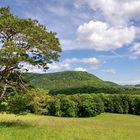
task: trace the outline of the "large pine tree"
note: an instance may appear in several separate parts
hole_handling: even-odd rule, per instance
[[[47,31],[45,27],[36,20],[28,19],[23,19],[13,15],[10,11],[10,7],[1,7],[0,10],[0,83],[3,89],[1,94],[0,96],[0,100],[1,102],[4,98],[6,94],[6,90],[8,85],[20,86],[21,90],[25,88],[22,80],[21,73],[24,67],[23,62],[25,63],[25,62],[30,64],[36,66],[42,67],[44,70],[48,68],[47,64],[52,62],[53,61],[57,61],[60,55],[61,50],[59,41],[57,37],[56,38],[56,33]],[[26,67],[26,70],[28,70],[28,67]]]

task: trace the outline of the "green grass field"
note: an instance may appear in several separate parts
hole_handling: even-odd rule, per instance
[[[63,118],[46,116],[32,115],[33,114],[19,116],[4,114],[0,114],[0,140],[140,140],[140,118],[139,116],[131,115],[126,115],[114,114],[105,113],[93,118]]]

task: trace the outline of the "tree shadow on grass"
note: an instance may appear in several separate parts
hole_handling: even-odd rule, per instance
[[[3,128],[12,127],[24,128],[31,127],[35,126],[29,123],[26,123],[26,122],[19,120],[10,121],[12,120],[8,121],[0,121],[0,128],[1,128],[5,127]]]

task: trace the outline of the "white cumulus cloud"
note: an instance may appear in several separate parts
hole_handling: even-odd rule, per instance
[[[75,71],[88,71],[86,69],[81,67],[78,67],[73,70]]]
[[[51,64],[48,64],[48,67],[52,70],[62,70],[60,69],[65,70],[70,69],[70,64],[68,63],[61,62],[55,63],[55,62]]]
[[[97,59],[98,58],[93,57],[89,58],[84,58],[79,61],[81,62],[91,64],[97,64],[101,62]]]
[[[85,4],[87,4],[94,10],[99,10],[103,16],[105,20],[113,24],[128,24],[126,23],[132,20],[136,20],[136,21],[140,20],[140,0],[77,0],[79,5],[87,3]]]
[[[115,49],[123,47],[125,45],[130,43],[134,40],[135,36],[135,28],[132,26],[110,26],[108,23],[99,21],[94,21],[92,20],[89,22],[79,26],[77,30],[78,40],[86,44],[87,44],[87,48],[94,49],[98,51],[104,51],[115,50]]]
[[[100,60],[98,58],[94,57],[91,57],[87,58],[80,58],[82,59],[78,58],[76,58],[66,59],[62,62],[71,64],[74,63],[79,63],[92,64],[96,64],[100,63]]]
[[[133,45],[130,49],[130,50],[132,53],[132,55],[128,58],[133,59],[138,59],[136,58],[140,56],[140,43],[138,42],[134,43]]]
[[[72,70],[74,65],[86,64],[91,65],[96,65],[102,62],[97,58],[95,57],[90,57],[88,58],[80,58],[82,59],[78,58],[64,59],[63,61],[55,63],[55,62],[51,64],[48,64],[48,66],[50,69],[51,70]]]

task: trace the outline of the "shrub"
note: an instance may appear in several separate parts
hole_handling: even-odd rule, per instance
[[[123,114],[129,114],[127,113],[131,112],[132,108],[132,100],[130,96],[126,95],[120,95],[121,99],[121,103],[122,101],[121,105],[122,103]]]
[[[96,110],[97,114],[97,115],[103,112],[104,112],[104,104],[100,97],[98,95],[94,95],[93,97],[94,103],[95,101],[96,108],[97,112]]]
[[[87,99],[83,102],[81,102],[81,104],[79,106],[78,116],[81,117],[92,117],[97,115],[96,110],[96,106],[93,100],[87,100]]]
[[[48,95],[48,91],[41,89],[30,89],[32,90],[28,91],[28,95],[30,100],[30,102],[28,106],[29,110],[33,113],[38,114],[48,114],[47,103],[50,99],[51,100],[52,97]]]
[[[61,108],[61,104],[60,99],[59,99],[55,97],[55,98],[49,101],[47,106],[48,110],[48,115],[57,116],[61,117],[62,115]]]
[[[7,111],[8,109],[8,102],[4,101],[0,103],[0,111],[3,112]]]
[[[67,97],[62,97],[64,98],[61,98],[60,102],[61,100],[61,108],[62,116],[67,117],[76,117],[77,115],[77,107],[75,102],[71,100]]]
[[[114,110],[113,101],[109,98],[111,97],[104,94],[100,94],[102,95],[99,95],[102,100],[104,104],[104,111],[107,112],[113,112]]]
[[[49,102],[48,101],[48,105],[49,115],[57,116],[61,117],[59,116],[68,117],[76,117],[77,115],[77,108],[76,103],[66,96],[60,95],[62,96],[57,95],[59,96],[55,96],[54,99]]]
[[[80,94],[78,95],[73,95],[71,98],[77,103],[78,117],[92,117],[97,115],[103,112],[104,110],[104,105],[102,101],[99,96],[95,95],[91,95],[87,94],[89,95],[85,94],[81,95]]]
[[[134,114],[139,115],[140,115],[140,96],[139,98],[138,96],[134,98],[133,104],[134,110]]]
[[[8,111],[12,113],[18,114],[30,112],[29,111],[27,107],[29,103],[29,99],[27,95],[23,93],[19,93],[21,94],[15,94],[14,96],[10,96],[8,99]]]
[[[133,95],[116,95],[118,94],[114,95],[109,95],[101,94],[100,97],[104,103],[105,108],[105,112],[116,113],[126,114],[128,113],[133,114]]]
[[[112,95],[114,96],[110,96],[110,100],[112,100],[113,104],[113,113],[118,113],[122,114],[123,112],[122,104],[121,97],[117,95]]]

